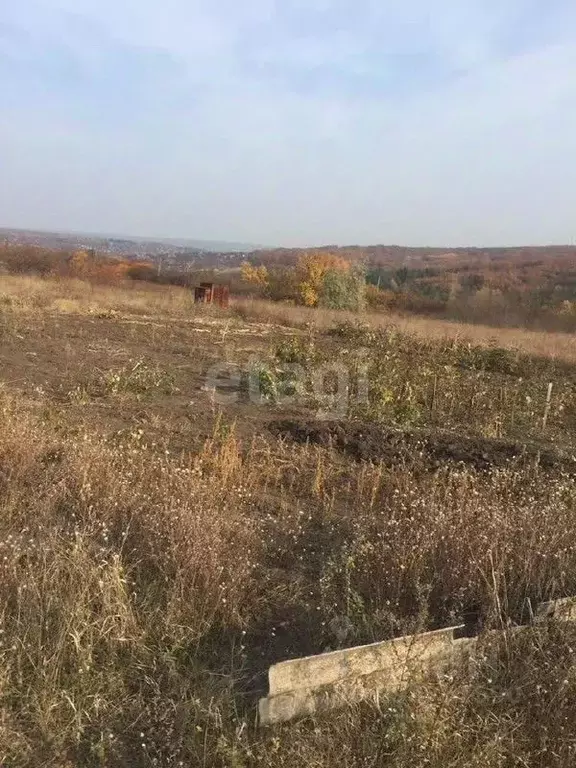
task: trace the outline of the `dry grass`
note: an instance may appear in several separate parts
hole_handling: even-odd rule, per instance
[[[379,313],[367,313],[360,316],[341,311],[321,310],[263,301],[237,300],[233,306],[234,314],[247,321],[301,328],[312,326],[319,330],[324,330],[342,322],[364,323],[373,328],[386,328],[392,325],[402,332],[433,340],[457,339],[479,344],[490,344],[550,358],[576,362],[576,337],[572,334],[543,332],[458,323],[429,318]],[[191,291],[174,286],[158,286],[129,281],[117,286],[101,285],[74,279],[45,279],[29,276],[14,276],[0,275],[0,304],[21,311],[45,310],[60,313],[125,313],[149,315],[191,315],[195,310]]]
[[[528,599],[535,601],[576,593],[576,490],[573,475],[528,464],[480,470],[451,461],[426,470],[416,455],[397,463],[357,463],[332,449],[286,442],[264,434],[242,439],[232,422],[216,414],[211,437],[198,449],[172,449],[172,432],[159,440],[151,425],[165,421],[166,413],[134,397],[165,388],[164,368],[156,368],[150,351],[150,368],[114,366],[103,405],[130,420],[119,432],[99,432],[90,407],[52,399],[43,389],[29,398],[5,385],[0,395],[0,764],[20,768],[199,766],[284,768],[348,766],[404,768],[566,766],[574,764],[576,717],[576,629],[552,625],[508,638],[501,647],[486,637],[479,663],[395,697],[334,714],[331,718],[262,731],[255,728],[255,702],[270,662],[339,646],[342,626],[347,626],[346,646],[457,621],[465,611],[477,611],[489,628],[524,619]],[[98,288],[77,284],[2,277],[3,323],[26,317],[28,335],[36,320],[57,314],[61,334],[76,315],[106,312],[133,313],[142,321],[155,311],[179,319],[189,311],[189,297],[176,289]],[[414,348],[404,343],[393,350],[401,380],[414,360]],[[550,429],[560,444],[570,444],[569,422],[552,412]],[[78,324],[65,343],[86,344]],[[277,307],[243,307],[239,311],[266,313]],[[72,408],[83,408],[83,423],[72,422]],[[483,416],[470,408],[469,421],[480,426]],[[317,315],[327,326],[342,316]],[[114,314],[95,327],[110,330]]]
[[[248,301],[244,300],[234,303],[234,311],[244,319],[286,325],[298,328],[312,326],[320,330],[329,328],[340,322],[364,323],[373,328],[385,328],[393,326],[403,333],[434,340],[454,340],[467,341],[477,344],[489,344],[520,351],[535,355],[572,362],[576,362],[576,337],[572,334],[532,331],[523,329],[501,328],[452,322],[431,318],[383,313],[367,313],[360,316],[345,312],[292,306],[285,304],[261,301]]]
[[[220,466],[207,451],[194,463],[183,466],[143,450],[138,432],[122,447],[96,442],[86,434],[72,444],[58,442],[13,398],[2,399],[3,428],[0,449],[1,636],[2,682],[0,689],[0,762],[12,765],[109,765],[116,754],[119,766],[138,745],[137,765],[148,765],[149,751],[179,747],[176,739],[162,731],[161,717],[176,717],[176,712],[155,713],[149,708],[182,706],[184,702],[164,698],[154,689],[168,685],[178,666],[183,696],[195,683],[195,658],[200,642],[214,632],[240,631],[257,599],[253,573],[254,533],[239,496],[221,470],[218,489],[203,468],[209,463],[217,474]],[[140,731],[154,731],[148,749]]]
[[[158,286],[129,281],[114,286],[67,278],[42,278],[31,276],[18,276],[0,275],[0,304],[21,312],[46,311],[65,314],[131,313],[136,314],[158,313],[169,314],[179,314],[189,312],[194,308],[193,297],[190,292],[182,288],[170,286]]]
[[[397,754],[386,749],[374,764],[400,766],[425,743],[435,756],[437,766],[451,753],[454,765],[469,765],[472,733],[488,742],[509,737],[506,711],[494,714],[468,677],[452,686],[404,702],[401,717],[373,709],[342,715],[340,735],[330,726],[330,739],[309,728],[281,729],[274,737],[252,731],[253,703],[239,692],[254,690],[254,676],[276,659],[336,646],[331,620],[346,618],[349,644],[453,621],[466,606],[480,606],[488,624],[522,616],[523,602],[576,591],[576,553],[572,533],[576,524],[576,492],[571,478],[502,471],[487,474],[454,468],[420,478],[410,468],[344,464],[329,451],[278,445],[276,451],[260,440],[243,447],[222,421],[216,424],[214,436],[198,455],[178,458],[151,451],[141,430],[115,444],[83,434],[61,439],[44,424],[37,406],[3,395],[0,443],[0,522],[2,673],[0,692],[0,759],[7,765],[264,765],[331,764],[336,750],[346,748],[350,765],[360,765],[375,748],[362,736],[365,726],[396,743]],[[520,653],[513,663],[493,652],[491,663],[503,666],[498,685],[505,689],[508,668],[540,685],[543,673],[534,666],[519,673]],[[442,700],[443,731],[430,728],[429,710]],[[500,765],[502,750],[491,752],[486,743],[481,751],[486,766]],[[469,733],[454,753],[450,729],[458,727]],[[470,719],[463,718],[458,696],[472,699]],[[548,653],[535,636],[533,661]],[[476,709],[491,717],[477,730]],[[417,729],[406,743],[393,735]],[[536,738],[525,724],[522,739]],[[512,700],[507,710],[522,716]]]

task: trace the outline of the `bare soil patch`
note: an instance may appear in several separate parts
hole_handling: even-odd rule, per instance
[[[312,444],[335,448],[357,461],[382,462],[391,466],[399,464],[420,465],[425,468],[434,469],[449,462],[461,463],[483,471],[495,467],[522,467],[530,464],[545,469],[561,469],[576,473],[576,459],[558,448],[536,444],[435,432],[400,430],[374,424],[361,424],[350,422],[297,421],[285,419],[272,421],[268,428],[275,434],[303,444]]]

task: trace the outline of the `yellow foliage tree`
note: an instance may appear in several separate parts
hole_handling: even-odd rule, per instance
[[[93,280],[100,282],[113,283],[118,282],[128,277],[131,269],[135,266],[133,262],[124,261],[117,259],[97,255],[93,252],[82,250],[78,250],[73,253],[69,259],[67,265],[67,272],[72,276],[77,277],[82,279]]]
[[[70,269],[75,276],[84,277],[90,270],[90,254],[84,250],[78,250],[73,253],[69,261]]]
[[[340,271],[344,272],[350,270],[350,263],[341,257],[329,252],[310,252],[302,254],[297,264],[296,268],[299,297],[303,305],[313,307],[318,305],[326,274],[331,271]]]
[[[243,280],[245,281],[261,287],[267,287],[269,284],[269,274],[267,269],[264,265],[256,267],[248,262],[244,262],[241,266],[241,275]]]

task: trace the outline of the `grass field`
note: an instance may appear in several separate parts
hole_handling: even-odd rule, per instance
[[[525,619],[527,603],[576,593],[576,464],[576,349],[573,336],[493,329],[378,315],[360,318],[260,303],[236,302],[228,313],[194,306],[188,293],[178,288],[91,285],[77,281],[0,276],[0,764],[8,766],[232,766],[395,766],[571,766],[576,752],[576,628],[552,624],[497,640],[487,631],[477,662],[446,677],[417,680],[405,693],[314,720],[263,731],[256,726],[256,700],[265,691],[267,666],[280,660],[442,626],[473,612],[487,629],[508,627]],[[335,408],[334,381],[320,393],[309,383],[294,397],[293,365],[310,375],[336,363],[350,374],[345,413]],[[241,373],[226,404],[209,373],[225,362]],[[259,397],[249,395],[248,373],[259,385]],[[354,389],[365,375],[365,398]]]

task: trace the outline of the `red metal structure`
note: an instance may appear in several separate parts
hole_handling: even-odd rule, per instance
[[[214,304],[225,309],[229,307],[229,287],[225,285],[219,285],[211,283],[202,283],[194,289],[195,303],[200,303],[213,305]]]

